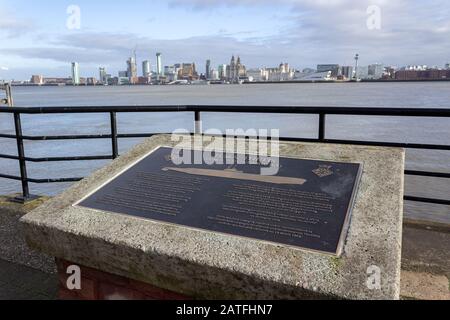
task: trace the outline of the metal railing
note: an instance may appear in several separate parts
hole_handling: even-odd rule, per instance
[[[28,177],[26,163],[31,162],[84,161],[95,160],[103,160],[114,159],[118,157],[118,139],[123,138],[138,138],[151,137],[157,133],[142,133],[120,134],[117,129],[117,113],[190,112],[194,114],[195,128],[194,133],[200,134],[200,126],[197,125],[201,119],[201,113],[234,113],[269,114],[301,114],[318,115],[318,138],[302,138],[280,137],[281,141],[295,141],[375,146],[398,147],[413,149],[438,150],[450,151],[450,145],[368,141],[333,139],[326,139],[326,120],[328,115],[375,116],[450,118],[450,109],[364,108],[333,107],[267,106],[188,106],[178,105],[176,106],[94,106],[72,107],[0,107],[0,113],[6,113],[13,114],[15,130],[15,134],[0,134],[0,138],[15,139],[17,144],[17,155],[0,154],[0,158],[18,160],[20,168],[20,176],[7,175],[0,173],[0,178],[21,181],[23,200],[25,201],[30,198],[29,183],[45,183],[74,182],[82,180],[82,177],[47,179],[36,179]],[[66,114],[68,113],[106,113],[110,115],[110,134],[68,135],[36,136],[23,135],[21,121],[21,114]],[[25,155],[24,141],[73,140],[79,139],[111,139],[111,155],[85,156],[49,157],[29,157]],[[450,199],[436,199],[405,195],[404,200],[443,205],[450,205]],[[406,170],[404,174],[427,177],[450,178],[450,173],[410,170]]]

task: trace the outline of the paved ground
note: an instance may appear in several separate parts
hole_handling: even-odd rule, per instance
[[[58,280],[56,274],[49,274],[18,264],[0,260],[0,300],[49,300],[56,299],[57,291],[57,286]]]

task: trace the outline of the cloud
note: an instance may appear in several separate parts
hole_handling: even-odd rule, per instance
[[[8,38],[16,38],[24,34],[29,32],[35,28],[34,24],[31,19],[26,19],[20,18],[10,11],[4,8],[0,7],[0,35],[3,34]]]
[[[137,44],[139,59],[151,59],[157,51],[163,52],[163,63],[167,65],[178,62],[195,62],[202,65],[206,59],[211,59],[214,64],[227,63],[233,53],[239,55],[248,67],[273,66],[286,61],[297,67],[314,66],[319,63],[329,63],[352,64],[354,53],[360,53],[362,64],[379,62],[396,65],[417,64],[444,64],[449,57],[450,45],[450,8],[447,0],[432,0],[425,3],[419,0],[358,0],[222,0],[218,1],[206,0],[169,0],[168,6],[181,10],[216,10],[220,12],[245,7],[251,18],[252,8],[269,10],[275,12],[273,19],[280,22],[280,28],[271,33],[258,31],[261,26],[257,24],[240,28],[237,20],[232,31],[228,31],[228,26],[218,24],[217,31],[206,30],[204,36],[175,39],[155,39],[147,35],[145,30],[140,33],[89,31],[83,31],[53,35],[40,33],[38,45],[5,48],[0,48],[0,53],[27,59],[44,59],[58,62],[64,65],[74,60],[92,67],[107,64],[118,70],[125,68],[125,61]],[[367,29],[367,8],[371,5],[377,5],[381,10],[381,30],[371,30]],[[11,35],[11,30],[19,30],[27,25],[16,18],[0,19],[0,31],[5,31]],[[275,7],[283,7],[288,10],[276,11]],[[183,28],[190,28],[187,23]]]

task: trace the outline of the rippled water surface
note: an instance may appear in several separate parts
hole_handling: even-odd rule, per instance
[[[16,106],[155,105],[177,104],[228,105],[252,105],[288,106],[292,105],[317,106],[397,107],[426,108],[450,108],[450,81],[428,83],[295,84],[227,85],[193,86],[76,87],[14,87],[13,92]],[[351,139],[440,144],[450,144],[450,119],[337,116],[328,116],[326,137]],[[317,137],[317,115],[294,115],[226,114],[212,113],[203,115],[203,128],[231,128],[278,128],[283,136],[298,137]],[[88,134],[109,133],[109,116],[100,114],[22,115],[24,135]],[[119,133],[152,132],[169,132],[179,128],[193,129],[193,115],[184,113],[168,113],[142,114],[118,114]],[[89,155],[105,155],[111,152],[110,140],[76,140],[72,141],[27,141],[25,147],[27,156],[34,157]],[[29,176],[35,178],[83,176],[104,165],[106,161],[86,161],[82,162],[28,163]],[[407,150],[407,169],[440,171],[450,173],[450,151],[429,151]],[[450,194],[450,182],[445,179],[414,177],[406,177],[406,192],[411,195],[448,199]],[[450,207],[417,204],[406,202],[405,215],[450,222]],[[31,191],[35,194],[57,194],[70,184],[31,184]],[[0,173],[19,175],[17,161],[0,159]],[[20,192],[20,183],[0,178],[0,194]],[[0,114],[0,133],[13,133],[12,115]],[[17,154],[15,140],[0,139],[0,153]],[[141,140],[137,139],[121,139],[119,144],[121,154]]]

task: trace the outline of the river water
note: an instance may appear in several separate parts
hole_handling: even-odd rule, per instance
[[[14,87],[13,94],[16,106],[150,105],[185,104],[217,105],[286,106],[292,105],[319,106],[450,108],[450,81],[427,83],[275,84],[191,86],[138,86],[106,87]],[[343,116],[328,116],[326,137],[331,138],[438,144],[450,144],[450,119]],[[281,136],[298,137],[317,137],[317,116],[313,115],[227,114],[212,113],[202,115],[203,129],[214,128],[224,130],[228,128],[280,129]],[[98,114],[77,114],[59,115],[22,115],[24,135],[94,134],[103,133],[108,134],[110,129],[109,116]],[[160,132],[169,132],[181,128],[193,130],[193,114],[171,113],[141,114],[118,114],[119,133]],[[107,140],[27,141],[25,145],[26,155],[32,157],[91,155],[105,155],[111,153],[111,141]],[[29,176],[35,178],[51,178],[89,175],[94,170],[104,165],[108,161],[85,161],[81,162],[28,163]],[[450,172],[450,151],[431,151],[407,150],[407,168],[414,170],[428,170],[440,172]],[[410,195],[448,199],[450,194],[450,182],[446,179],[415,177],[406,177],[406,193]],[[405,206],[405,216],[450,223],[450,210],[449,206],[429,205],[407,202]],[[55,195],[71,184],[30,184],[32,193]],[[8,194],[21,191],[19,182],[0,179],[0,194]],[[0,159],[0,173],[19,175],[17,161]],[[11,115],[0,114],[0,133],[14,133],[14,127]],[[15,140],[0,139],[0,153],[17,154]],[[119,148],[122,154],[141,140],[137,139],[120,139]]]

